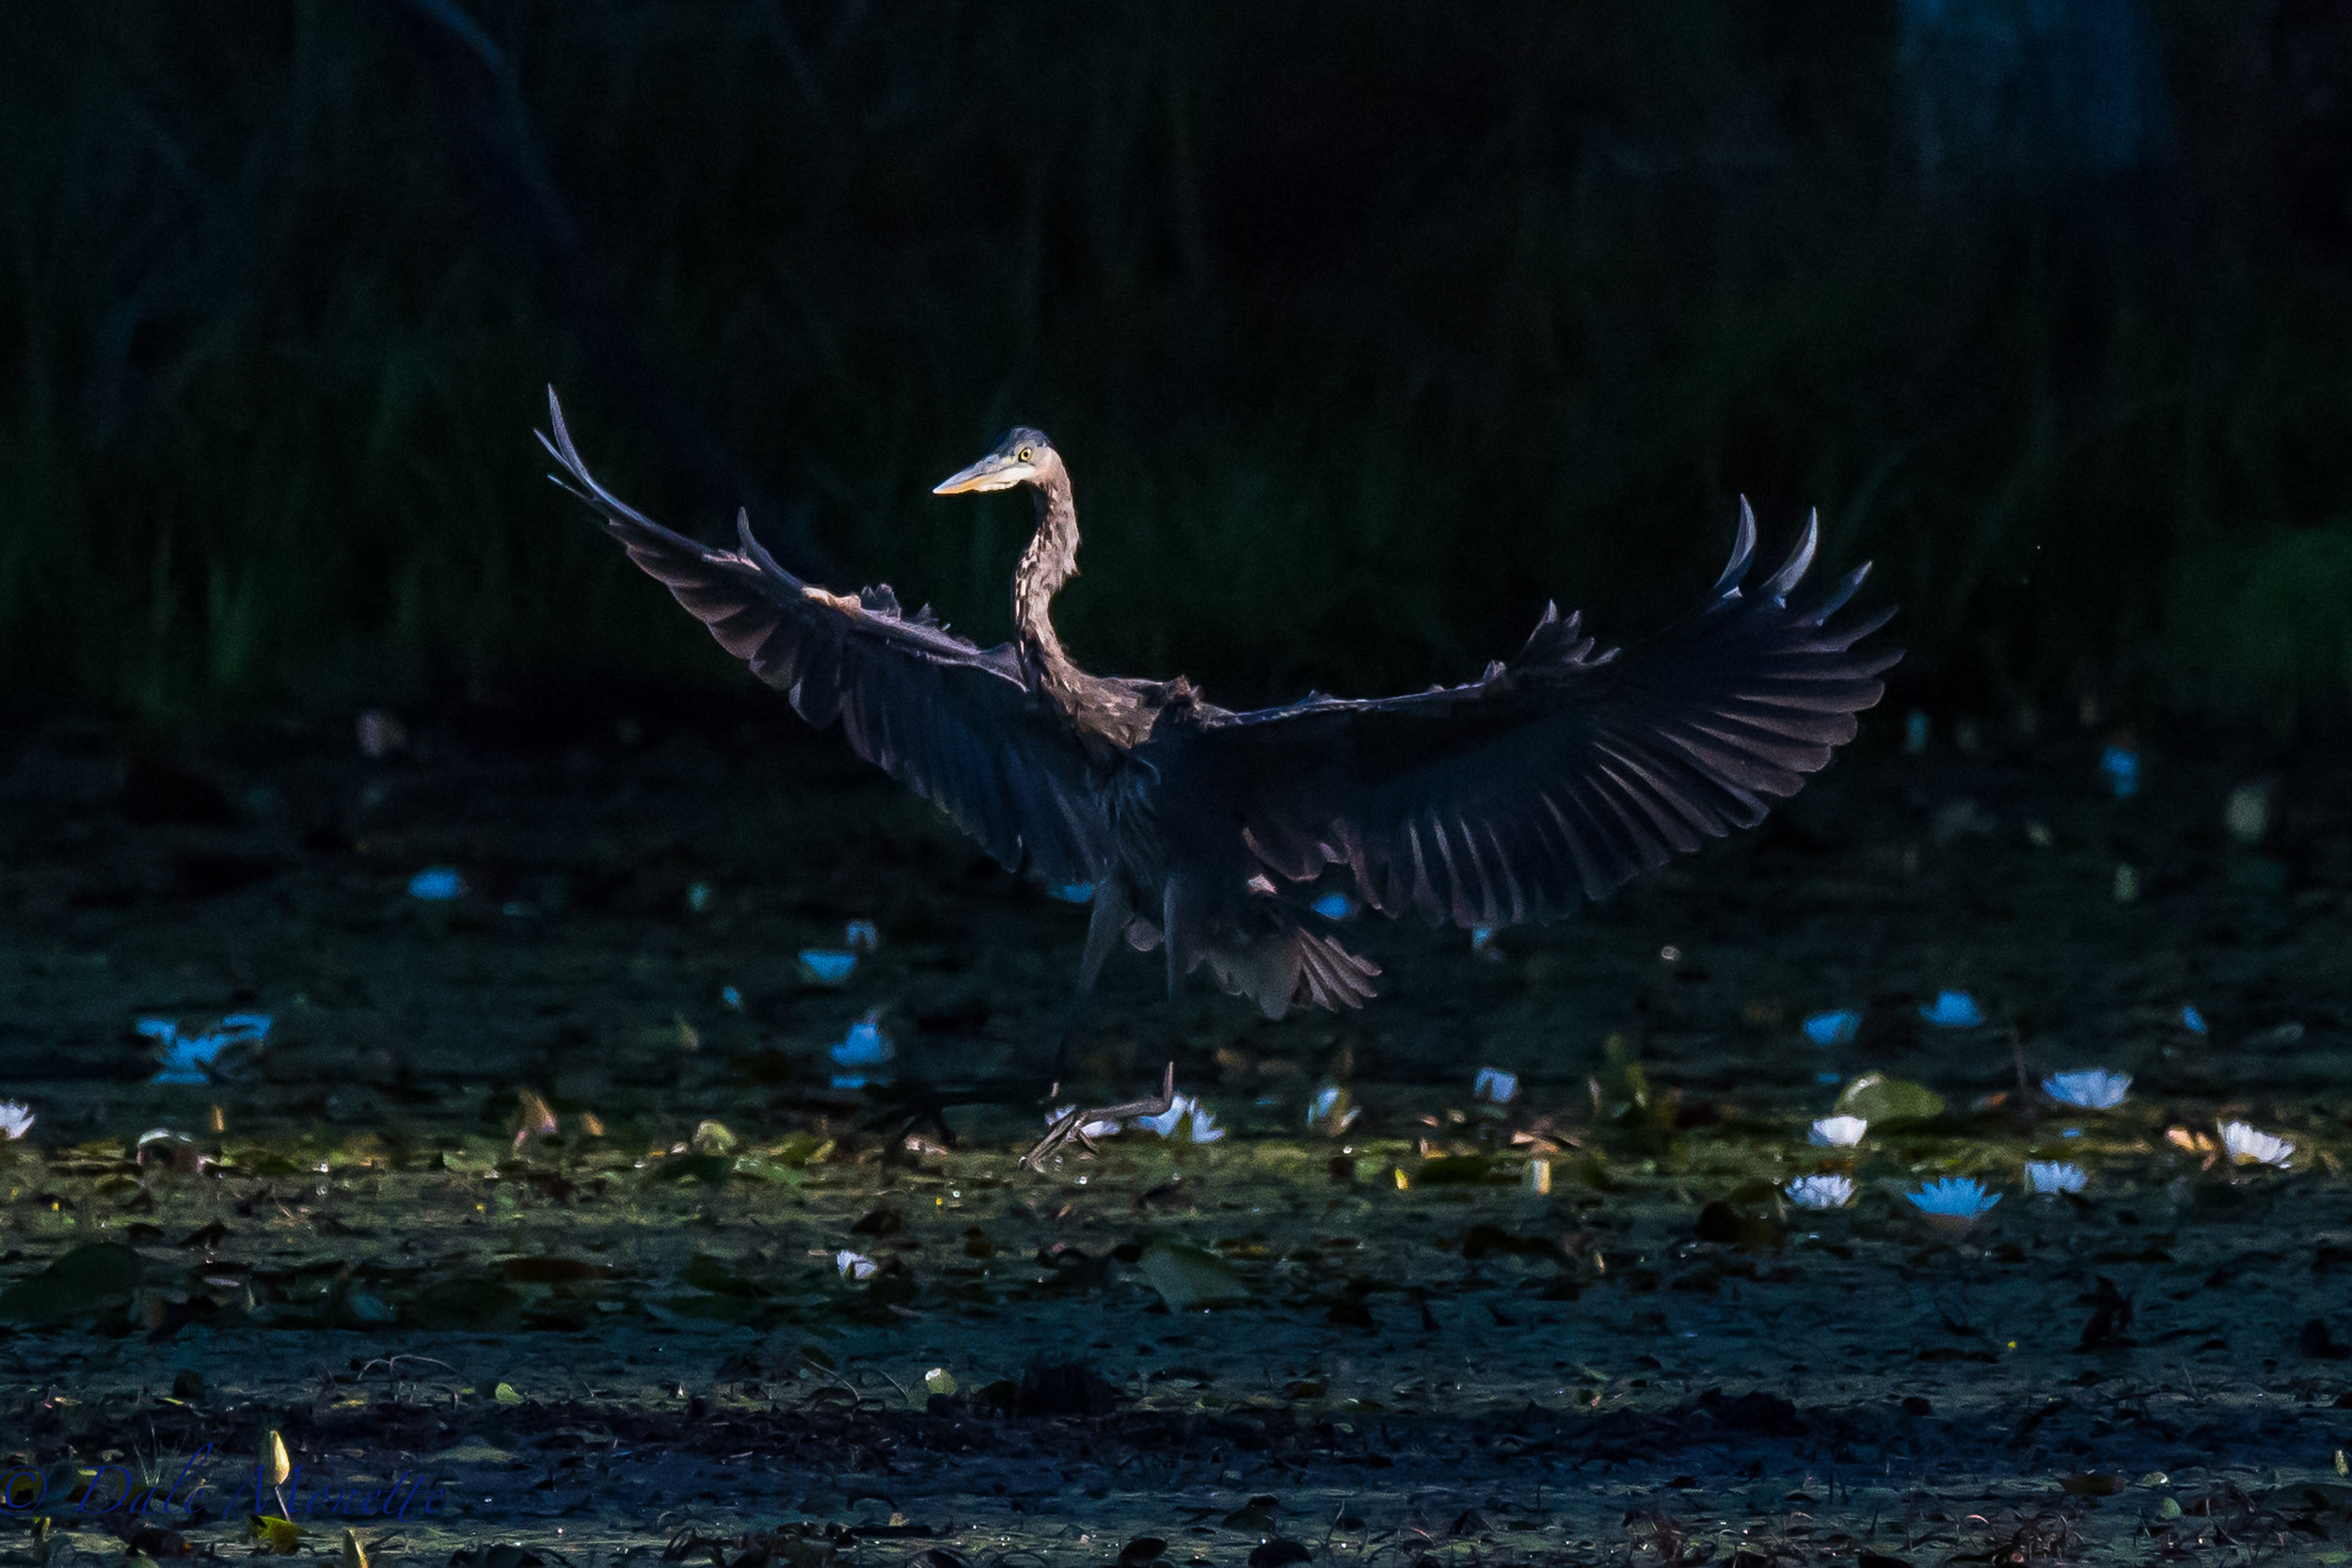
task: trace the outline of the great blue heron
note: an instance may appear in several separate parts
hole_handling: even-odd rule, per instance
[[[1378,967],[1343,943],[1333,924],[1282,889],[1343,865],[1366,908],[1475,928],[1549,919],[1734,828],[1752,826],[1850,739],[1899,653],[1853,651],[1892,611],[1830,626],[1868,571],[1857,567],[1804,609],[1788,602],[1817,550],[1818,519],[1753,596],[1743,592],[1757,537],[1744,500],[1729,565],[1695,610],[1621,658],[1548,606],[1521,651],[1466,685],[1373,701],[1313,694],[1283,707],[1234,713],[1211,705],[1184,676],[1163,682],[1093,675],[1070,659],[1049,618],[1051,597],[1076,571],[1078,531],[1068,467],[1042,432],[1018,427],[935,494],[1034,488],[1040,523],[1013,575],[1014,640],[987,650],[946,631],[927,609],[909,616],[887,585],[840,595],[795,578],[761,546],[739,513],[736,550],[713,549],[654,522],[604,489],[580,460],[550,390],[552,477],[592,506],[628,555],[813,725],[840,721],[851,748],[934,803],[1007,868],[1094,890],[1078,985],[1089,990],[1117,941],[1164,951],[1168,992],[1204,961],[1222,986],[1277,1019],[1300,998],[1330,1009],[1362,1006]],[[1064,1117],[1061,1135],[1105,1111]]]

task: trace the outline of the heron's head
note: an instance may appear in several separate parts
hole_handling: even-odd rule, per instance
[[[1061,462],[1044,434],[1029,427],[1017,427],[1007,433],[989,453],[934,487],[934,493],[944,495],[1005,490],[1023,483],[1041,483]]]

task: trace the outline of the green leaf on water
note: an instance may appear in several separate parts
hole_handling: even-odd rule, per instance
[[[1870,1071],[1853,1078],[1844,1088],[1834,1108],[1834,1115],[1861,1117],[1878,1128],[1887,1123],[1933,1120],[1946,1109],[1944,1098],[1920,1085]]]
[[[494,1398],[497,1402],[503,1405],[517,1405],[524,1402],[523,1398],[510,1383],[501,1382],[494,1386]]]
[[[500,1266],[506,1278],[516,1283],[554,1285],[570,1284],[609,1277],[614,1272],[610,1265],[590,1260],[556,1256],[525,1256],[504,1259]]]
[[[98,1243],[78,1247],[65,1254],[40,1274],[20,1281],[0,1293],[0,1321],[32,1323],[54,1323],[98,1315],[127,1301],[138,1286],[144,1266],[135,1249],[119,1243]]]
[[[504,1144],[477,1136],[468,1135],[461,1148],[442,1151],[442,1165],[454,1174],[475,1177],[488,1177],[496,1175],[501,1160],[510,1152]]]
[[[673,1155],[655,1162],[645,1172],[644,1180],[647,1183],[698,1181],[714,1185],[725,1180],[734,1169],[735,1162],[731,1156],[714,1153],[699,1153],[685,1155]]]
[[[739,1275],[735,1268],[724,1260],[707,1254],[698,1253],[691,1258],[680,1275],[683,1282],[699,1290],[715,1294],[749,1297],[758,1294],[756,1288]]]
[[[380,1297],[365,1291],[353,1291],[342,1299],[342,1313],[351,1323],[361,1326],[385,1326],[397,1321],[398,1312]]]
[[[1247,1299],[1248,1290],[1241,1278],[1219,1258],[1204,1249],[1179,1243],[1159,1243],[1145,1250],[1137,1265],[1149,1283],[1159,1291],[1172,1313],[1184,1313]]]
[[[272,1515],[255,1515],[248,1528],[247,1539],[263,1546],[271,1555],[294,1555],[299,1551],[304,1530],[286,1517]]]
[[[451,1279],[428,1288],[408,1303],[408,1316],[421,1327],[437,1330],[481,1330],[510,1326],[518,1316],[522,1296],[495,1276],[484,1275]]]
[[[1438,1156],[1424,1161],[1411,1178],[1415,1185],[1475,1185],[1507,1178],[1497,1179],[1491,1160],[1483,1155]]]
[[[794,1167],[821,1163],[834,1150],[835,1140],[803,1132],[788,1135],[769,1150],[768,1157],[775,1163]]]
[[[739,1178],[802,1188],[807,1186],[807,1180],[792,1165],[754,1154],[745,1154],[735,1157],[732,1173]]]

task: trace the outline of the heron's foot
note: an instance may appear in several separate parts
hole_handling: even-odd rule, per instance
[[[1172,1061],[1166,1068],[1162,1087],[1157,1097],[1107,1107],[1073,1109],[1057,1119],[1039,1144],[1024,1156],[1019,1164],[1032,1169],[1041,1169],[1043,1160],[1073,1138],[1091,1151],[1093,1145],[1082,1130],[1099,1121],[1164,1115],[1174,1103],[1175,1067]]]

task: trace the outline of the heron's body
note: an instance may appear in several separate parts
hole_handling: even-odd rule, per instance
[[[1212,705],[1183,677],[1162,683],[1093,675],[1070,658],[1049,619],[1052,596],[1076,570],[1077,525],[1067,467],[1041,433],[1019,429],[940,491],[1035,487],[1040,525],[1014,575],[1014,640],[986,651],[946,631],[927,610],[908,617],[887,586],[842,596],[800,581],[768,555],[739,518],[739,549],[717,551],[657,525],[601,488],[578,456],[554,402],[550,453],[633,558],[814,724],[841,721],[851,747],[940,806],[1008,867],[1096,889],[1080,980],[1089,986],[1117,942],[1164,950],[1169,987],[1205,962],[1223,985],[1277,1017],[1300,998],[1329,1008],[1361,1005],[1378,970],[1287,889],[1344,866],[1368,908],[1487,928],[1551,917],[1732,828],[1750,826],[1850,737],[1898,655],[1851,651],[1885,616],[1837,628],[1826,624],[1863,580],[1858,568],[1807,610],[1788,603],[1814,554],[1815,528],[1752,600],[1741,594],[1756,538],[1744,507],[1731,563],[1700,609],[1622,660],[1548,608],[1519,655],[1465,686],[1370,702],[1311,696],[1282,708],[1233,713]]]

